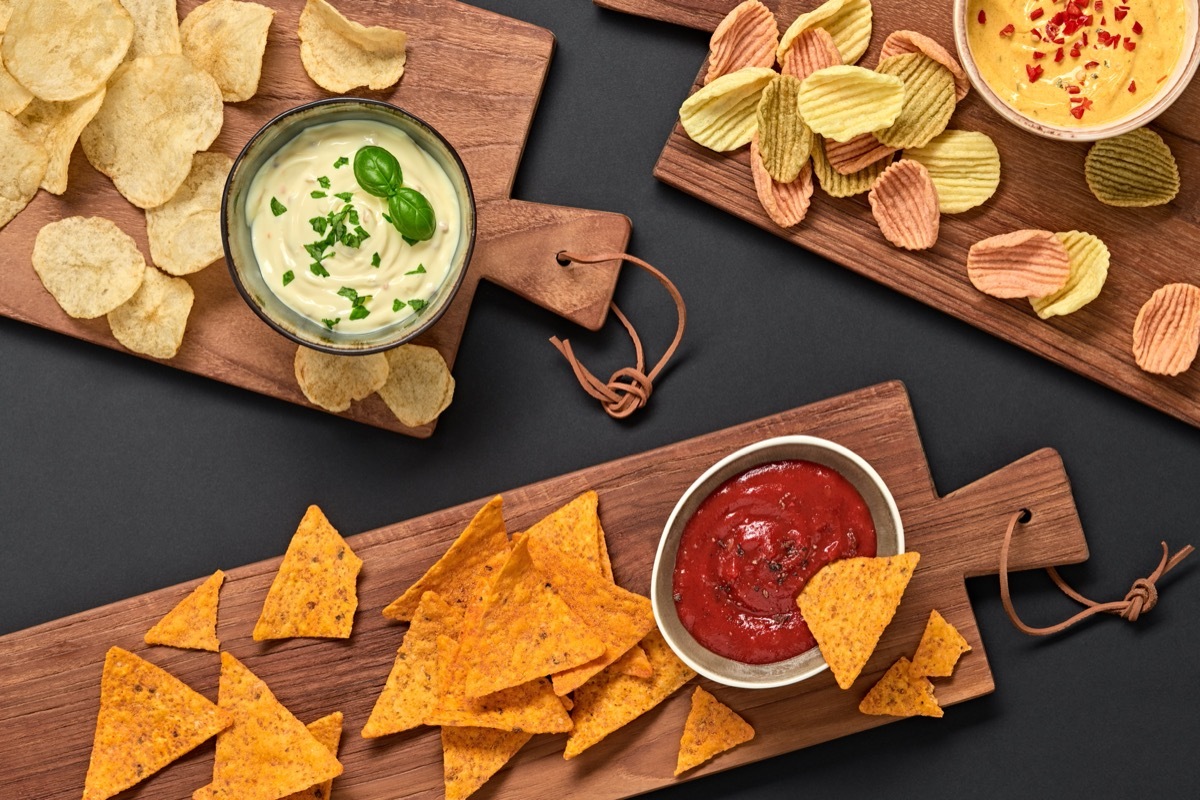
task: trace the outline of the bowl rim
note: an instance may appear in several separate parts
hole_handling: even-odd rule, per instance
[[[375,354],[396,348],[417,338],[440,320],[453,303],[469,269],[474,252],[477,236],[477,205],[469,173],[457,150],[440,131],[420,117],[398,106],[378,99],[349,96],[338,96],[315,100],[287,109],[268,120],[250,137],[234,159],[223,188],[220,217],[221,236],[226,265],[238,293],[249,308],[273,330],[300,346],[334,355],[354,356]],[[446,148],[462,176],[465,189],[469,224],[469,233],[462,266],[449,289],[446,302],[418,325],[398,337],[365,347],[347,347],[327,342],[314,342],[303,338],[284,327],[253,300],[240,275],[229,243],[229,202],[238,168],[255,144],[274,127],[293,115],[315,108],[343,105],[362,105],[379,107],[412,120],[417,126],[427,131]]]
[[[806,670],[769,680],[751,682],[731,677],[709,669],[691,658],[686,648],[674,638],[670,625],[664,624],[665,612],[658,601],[660,584],[667,579],[665,559],[668,538],[684,506],[703,485],[727,466],[752,454],[775,449],[784,446],[805,445],[828,451],[844,458],[855,465],[877,488],[884,501],[895,532],[898,555],[906,552],[903,526],[898,507],[889,487],[876,470],[861,456],[843,445],[824,438],[805,434],[794,434],[771,437],[742,447],[718,460],[691,483],[679,498],[665,524],[657,546],[652,570],[650,594],[653,613],[657,627],[670,648],[687,666],[706,678],[720,684],[737,688],[756,689],[770,689],[799,683],[829,669],[823,655],[818,664]],[[786,458],[766,456],[754,464],[746,465],[747,470],[756,465]]]

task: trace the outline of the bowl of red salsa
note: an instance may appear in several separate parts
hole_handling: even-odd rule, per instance
[[[651,596],[658,628],[677,655],[700,674],[723,684],[746,688],[768,688],[799,682],[828,668],[795,602],[810,577],[827,564],[843,558],[897,555],[904,551],[903,528],[895,501],[881,477],[861,456],[834,442],[810,436],[784,436],[761,441],[730,454],[705,471],[680,498],[665,527],[655,559]]]

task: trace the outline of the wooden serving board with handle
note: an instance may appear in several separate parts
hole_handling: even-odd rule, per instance
[[[1016,570],[1080,562],[1089,555],[1067,477],[1057,452],[1043,449],[943,498],[935,492],[905,388],[895,381],[505,493],[504,510],[510,531],[522,530],[584,490],[596,489],[618,583],[646,594],[660,532],[680,495],[701,472],[725,455],[756,440],[790,433],[827,437],[856,451],[874,466],[893,491],[904,524],[907,548],[923,555],[901,606],[864,673],[849,691],[839,690],[829,671],[795,686],[771,690],[709,689],[751,721],[757,738],[685,777],[694,778],[884,724],[892,718],[861,715],[855,707],[868,688],[900,655],[913,655],[931,608],[937,608],[973,645],[951,678],[937,681],[937,695],[945,707],[990,693],[995,686],[963,579],[996,573],[1005,524],[1014,510],[1029,508],[1033,518],[1015,536],[1011,563]],[[358,735],[388,674],[405,627],[386,620],[379,612],[439,558],[482,504],[482,500],[348,538],[365,563],[359,582],[360,605],[353,636],[348,641],[292,640],[271,644],[254,643],[250,635],[280,558],[230,570],[221,595],[219,632],[223,645],[265,680],[284,704],[306,722],[338,709],[346,714],[346,729],[339,754],[346,771],[333,785],[338,800],[392,800],[399,797],[440,798],[443,792],[440,740],[436,730],[426,728],[372,741]],[[130,599],[0,638],[0,783],[15,800],[76,800],[87,769],[105,651],[113,644],[133,649],[215,700],[219,668],[217,655],[142,645],[144,632],[193,587],[195,582]],[[537,736],[477,796],[481,798],[626,797],[671,785],[679,737],[689,705],[687,689],[570,762],[562,758],[564,736]],[[212,776],[213,747],[209,743],[123,796],[183,800]],[[279,530],[279,551],[285,550],[291,530]]]
[[[563,268],[556,260],[558,252],[623,252],[629,239],[631,224],[623,215],[511,200],[510,192],[554,50],[554,35],[544,29],[450,0],[395,4],[382,0],[360,0],[340,6],[356,22],[399,28],[409,33],[405,76],[393,90],[359,93],[399,105],[437,128],[459,152],[470,176],[478,207],[476,251],[456,297],[440,321],[416,341],[438,348],[452,367],[479,281],[489,280],[592,331],[604,323],[621,264],[617,263]],[[60,198],[41,191],[27,208],[0,231],[0,314],[122,351],[104,319],[78,320],[68,317],[45,290],[30,265],[34,239],[44,224],[71,215],[108,217],[136,239],[150,264],[143,212],[126,201],[107,178],[92,168],[78,146],[73,155],[67,192]],[[241,301],[223,260],[188,278],[196,296],[183,346],[168,365],[312,408],[297,386],[293,365],[296,345],[270,329]],[[261,0],[277,10],[269,34],[258,95],[246,102],[226,105],[224,127],[211,149],[234,157],[264,122],[293,107],[330,95],[310,80],[300,61],[297,27],[303,0]],[[340,415],[418,437],[431,435],[434,425],[405,429],[375,394]],[[179,14],[184,18],[201,0],[179,0]]]
[[[939,241],[931,251],[909,252],[892,247],[881,235],[864,196],[838,200],[817,190],[807,219],[794,229],[781,229],[765,215],[757,199],[749,169],[748,147],[730,154],[716,154],[692,142],[676,123],[653,173],[657,178],[811,251],[1193,425],[1200,426],[1200,366],[1172,379],[1150,375],[1136,367],[1131,351],[1133,325],[1140,307],[1159,286],[1174,282],[1200,283],[1195,254],[1200,252],[1200,140],[1194,120],[1200,119],[1200,84],[1194,84],[1152,127],[1165,138],[1179,164],[1184,186],[1172,204],[1151,209],[1120,209],[1101,204],[1089,191],[1082,172],[1088,144],[1072,144],[1037,138],[1003,121],[973,90],[959,106],[949,127],[986,132],[996,143],[1003,163],[1000,190],[989,202],[964,214],[942,215]],[[984,238],[1022,228],[1089,231],[1101,237],[1112,251],[1112,266],[1100,297],[1073,315],[1041,321],[1025,300],[1003,301],[981,294],[967,280],[965,264],[969,246]],[[910,29],[930,35],[953,52],[952,0],[874,0],[874,34],[860,65],[874,67],[884,39],[893,30]],[[599,6],[711,32],[739,0],[594,0]],[[800,14],[817,6],[822,0],[764,0],[775,12],[782,32]],[[692,91],[698,88],[708,66],[705,59]]]

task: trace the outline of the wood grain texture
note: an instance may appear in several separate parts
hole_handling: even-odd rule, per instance
[[[891,718],[863,716],[855,710],[860,697],[897,657],[914,652],[931,608],[938,608],[973,645],[951,679],[937,681],[937,696],[946,707],[991,692],[994,686],[981,636],[968,600],[963,577],[995,573],[1006,520],[1015,509],[1029,508],[1034,516],[1015,539],[1012,562],[1016,569],[1080,562],[1088,553],[1063,465],[1054,450],[1041,450],[944,498],[936,496],[904,386],[888,383],[505,493],[505,514],[510,531],[520,531],[585,489],[596,488],[618,582],[646,594],[659,533],[679,496],[702,471],[729,452],[764,437],[805,433],[831,438],[857,451],[876,468],[895,494],[909,547],[923,556],[897,615],[854,688],[840,692],[828,671],[795,687],[755,691],[708,686],[756,727],[757,738],[686,777],[693,778],[884,724]],[[280,558],[230,570],[221,597],[219,632],[224,647],[246,662],[304,722],[339,709],[347,715],[341,757],[347,771],[334,784],[338,800],[381,800],[442,797],[441,753],[437,732],[427,728],[369,742],[358,735],[385,680],[405,627],[384,620],[379,611],[419,577],[459,534],[483,500],[352,537],[348,541],[365,562],[359,585],[360,608],[350,641],[293,640],[270,644],[252,642],[251,631]],[[98,704],[98,686],[105,650],[114,644],[129,648],[166,668],[210,698],[216,698],[218,656],[141,645],[143,633],[193,587],[194,582],[144,595],[0,638],[0,780],[9,799],[74,800],[82,788]],[[686,690],[569,763],[562,759],[563,736],[538,736],[479,794],[479,798],[626,797],[671,784],[679,736],[689,703]],[[210,743],[122,797],[185,799],[211,774],[213,747]],[[291,532],[277,531],[281,553]]]
[[[1194,122],[1200,118],[1200,86],[1194,83],[1153,126],[1173,150],[1183,177],[1183,189],[1170,205],[1147,209],[1118,209],[1103,205],[1088,190],[1082,171],[1088,145],[1056,142],[1035,137],[1007,124],[973,92],[958,106],[950,127],[987,132],[999,147],[1003,167],[1000,189],[990,202],[964,214],[942,216],[940,239],[933,250],[907,253],[887,245],[873,219],[865,195],[840,201],[816,191],[808,218],[794,230],[777,227],[763,212],[754,192],[746,149],[722,156],[694,144],[676,124],[655,169],[655,177],[813,252],[1195,426],[1200,426],[1200,367],[1168,379],[1138,370],[1131,352],[1133,323],[1142,304],[1163,284],[1182,281],[1200,284],[1200,272],[1193,257],[1200,249],[1200,143]],[[980,294],[967,279],[965,266],[968,247],[985,237],[1029,227],[1059,231],[1084,230],[1102,237],[1112,252],[1112,266],[1101,297],[1073,315],[1040,321],[1025,300],[1003,301]],[[953,51],[951,0],[875,0],[872,45],[860,63],[873,68],[884,38],[893,30],[913,29],[931,36]],[[603,7],[712,31],[738,0],[595,0]],[[784,30],[797,15],[818,5],[817,0],[767,0]],[[699,86],[707,64],[703,64],[693,91]]]
[[[440,321],[416,341],[439,349],[452,367],[479,281],[491,280],[587,329],[597,330],[605,320],[621,264],[562,268],[554,258],[559,251],[623,252],[632,226],[623,215],[510,200],[510,192],[554,50],[554,37],[548,30],[449,0],[397,4],[379,0],[360,0],[342,6],[354,21],[400,28],[409,34],[406,74],[393,90],[360,94],[399,105],[436,127],[457,149],[470,175],[478,206],[477,245],[459,293]],[[144,214],[120,196],[107,178],[93,170],[78,146],[72,157],[68,191],[59,198],[42,191],[0,234],[0,314],[121,351],[104,318],[77,321],[68,317],[43,288],[30,262],[35,234],[47,223],[70,215],[106,216],[135,238],[149,263]],[[295,345],[261,322],[238,296],[223,260],[188,278],[197,296],[183,345],[175,358],[161,363],[312,408],[301,392],[292,371]],[[226,105],[224,127],[211,149],[234,157],[263,123],[289,108],[331,95],[312,82],[302,68],[296,29],[303,0],[263,0],[278,11],[270,29],[258,95],[246,102]],[[404,428],[376,394],[339,415],[372,425],[420,437],[430,436],[435,425]],[[181,19],[201,0],[179,0]]]

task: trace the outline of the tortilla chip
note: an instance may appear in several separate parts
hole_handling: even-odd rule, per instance
[[[902,717],[921,716],[942,717],[943,713],[933,693],[933,687],[928,678],[913,671],[909,661],[902,656],[871,689],[859,704],[860,713]]]
[[[316,84],[331,92],[345,93],[362,85],[374,90],[388,89],[399,81],[405,70],[407,35],[402,31],[376,26],[366,27],[345,17],[325,0],[307,0],[299,21],[300,52],[304,69]]]
[[[342,733],[343,721],[343,714],[339,710],[308,724],[305,729],[336,758]],[[305,790],[289,795],[282,800],[330,800],[333,777],[314,785]]]
[[[648,681],[621,674],[611,666],[580,687],[574,694],[576,706],[571,716],[575,726],[567,740],[564,758],[572,759],[607,736],[658,705],[694,677],[696,673],[678,659],[658,631],[654,629],[641,643],[647,654],[653,669],[653,675]]]
[[[514,732],[474,727],[442,727],[441,732],[446,800],[464,800],[481,787],[520,750],[533,734],[519,731]]]
[[[541,520],[526,531],[531,541],[536,540],[554,547],[570,556],[583,559],[592,573],[602,574],[600,558],[600,527],[597,512],[598,497],[595,491],[587,491]]]
[[[649,679],[653,674],[653,667],[644,649],[639,645],[635,645],[620,657],[612,666],[613,670],[621,674],[643,679]]]
[[[145,644],[218,652],[221,647],[216,632],[219,592],[224,580],[224,573],[218,569],[214,574],[198,586],[144,635]]]
[[[262,612],[253,632],[254,641],[294,637],[315,638],[350,638],[357,603],[356,582],[362,563],[317,506],[310,506],[293,537],[264,603]]]
[[[67,187],[69,166],[71,155],[82,131],[98,112],[105,98],[106,90],[102,85],[96,92],[73,101],[63,102],[49,102],[34,98],[21,114],[20,119],[48,154],[48,165],[40,187],[53,194],[62,195]]]
[[[744,719],[701,687],[697,686],[693,694],[691,708],[682,734],[675,772],[675,776],[701,765],[717,755],[753,739],[755,731]]]
[[[400,621],[407,621],[411,618],[426,591],[435,591],[447,602],[465,611],[479,571],[498,553],[507,553],[509,548],[508,538],[502,513],[502,497],[496,496],[478,511],[465,530],[438,561],[413,585],[383,610],[383,616]]]
[[[190,751],[229,726],[232,720],[228,714],[166,671],[119,647],[113,647],[107,652],[101,684],[100,706],[82,800],[105,800],[134,785]]]
[[[921,556],[915,551],[889,557],[841,559],[828,564],[813,576],[797,598],[798,606],[838,684],[843,689],[848,689],[858,676],[873,652],[884,630],[892,619]]]
[[[938,677],[950,677],[961,656],[972,649],[963,636],[935,609],[931,611],[930,617],[912,661],[912,670],[915,675]]]

